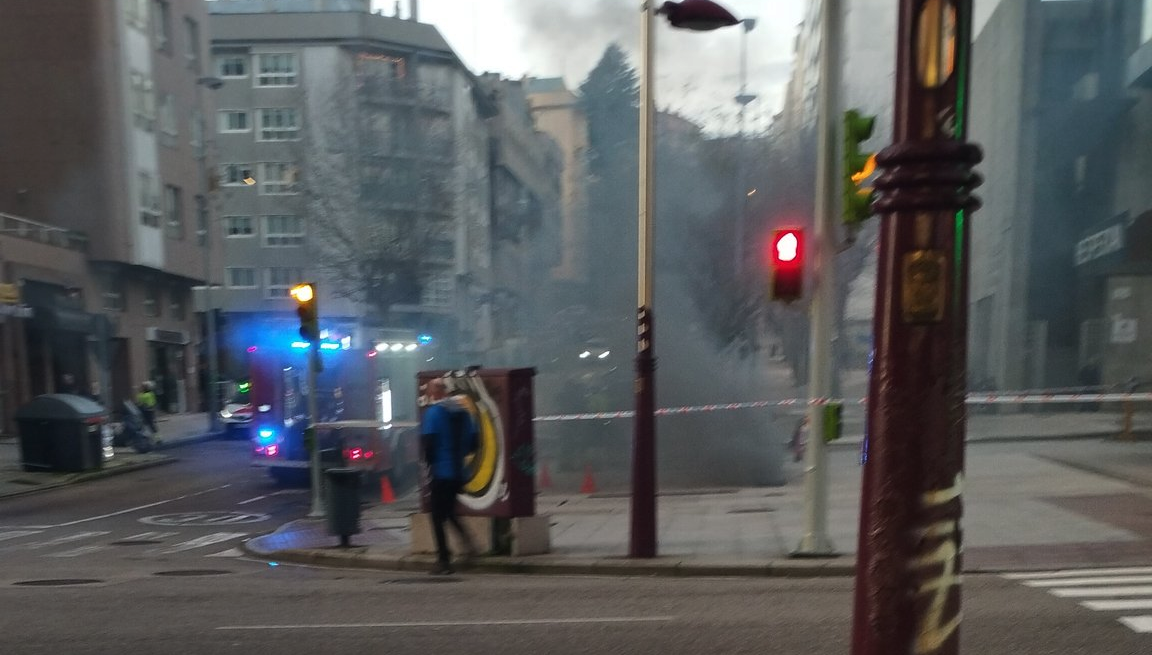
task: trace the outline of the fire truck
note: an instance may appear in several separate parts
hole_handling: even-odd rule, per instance
[[[280,484],[301,484],[310,478],[311,451],[305,435],[311,418],[308,414],[308,395],[315,394],[317,410],[316,431],[323,467],[352,467],[364,470],[364,483],[375,485],[386,475],[395,488],[405,487],[417,478],[419,461],[419,429],[415,419],[415,373],[399,379],[414,362],[414,357],[393,358],[392,344],[376,344],[371,348],[352,348],[350,337],[324,338],[316,344],[295,340],[284,343],[271,340],[247,346],[251,406],[256,410],[250,427],[253,465],[266,468],[273,479]],[[318,346],[323,368],[316,375],[316,389],[308,388],[309,348]],[[411,407],[395,413],[393,385],[413,387],[410,394],[398,394],[412,397]],[[414,355],[419,346],[406,352],[404,343],[396,354]]]

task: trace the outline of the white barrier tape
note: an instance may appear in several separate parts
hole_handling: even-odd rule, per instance
[[[1140,401],[1152,403],[1152,393],[1108,393],[1104,394],[968,394],[965,403],[971,405],[996,404],[1030,404]],[[864,405],[867,399],[852,401],[823,398],[809,400],[793,398],[773,401],[760,401],[661,408],[655,410],[655,415],[670,415],[709,412],[727,410],[773,407],[801,407],[809,405],[825,405],[834,403]],[[633,409],[608,412],[564,414],[533,417],[535,422],[544,422],[587,420],[603,420],[634,417]]]

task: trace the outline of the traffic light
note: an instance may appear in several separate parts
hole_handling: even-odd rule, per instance
[[[844,120],[844,161],[843,222],[850,226],[857,226],[872,216],[871,206],[875,191],[870,187],[862,187],[863,182],[874,173],[876,166],[875,153],[861,151],[861,143],[868,140],[872,135],[875,123],[875,117],[862,114],[856,109],[845,111]]]
[[[799,299],[802,295],[804,271],[804,239],[803,230],[796,228],[775,230],[771,239],[770,252],[770,274],[769,291],[771,300],[789,302]]]
[[[318,304],[314,283],[305,283],[295,286],[290,290],[290,294],[297,303],[297,311],[300,321],[299,333],[304,340],[313,343],[320,341],[320,332],[318,318]]]

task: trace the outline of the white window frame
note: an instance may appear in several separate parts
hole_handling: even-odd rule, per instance
[[[241,54],[225,54],[216,56],[216,68],[218,77],[225,79],[243,79],[248,77],[250,66],[249,56]],[[239,61],[243,71],[241,74],[230,74],[226,73],[226,67],[229,61]]]
[[[265,269],[265,282],[264,295],[266,299],[275,300],[289,298],[291,288],[303,282],[303,269],[294,267],[274,267]],[[274,279],[280,272],[287,281]]]
[[[154,283],[150,282],[145,282],[142,303],[143,312],[144,316],[155,318],[161,316],[162,294],[158,286]]]
[[[159,185],[159,179],[147,171],[140,171],[138,175],[139,192],[138,197],[140,224],[148,227],[159,228],[161,224],[162,215]]]
[[[175,185],[167,184],[163,189],[164,200],[164,206],[165,228],[167,236],[172,239],[183,240],[185,236],[183,198],[183,189]]]
[[[256,268],[250,267],[225,267],[225,283],[229,289],[254,289],[258,288]],[[250,280],[250,284],[237,284],[236,275],[242,271],[246,271]]]
[[[250,179],[254,179],[252,165],[244,163],[225,163],[220,165],[219,174],[219,182],[221,186],[239,187],[254,186],[244,182],[245,174]]]
[[[262,88],[293,87],[297,86],[299,71],[299,58],[295,52],[270,52],[268,53],[258,53],[254,55],[255,61],[253,68],[253,83],[255,87]],[[263,65],[266,58],[275,58],[278,57],[285,57],[284,61],[291,64],[283,70],[278,69],[265,71]]]
[[[159,130],[164,138],[161,140],[167,145],[175,147],[179,137],[179,128],[176,107],[175,97],[169,93],[161,93],[159,99],[158,116]]]
[[[172,54],[172,44],[173,38],[171,21],[172,17],[172,8],[169,0],[154,0],[155,11],[153,13],[153,32],[157,50],[168,54]]]
[[[264,142],[285,141],[300,141],[300,128],[299,111],[295,108],[289,107],[257,109],[256,114],[257,131],[256,140]]]
[[[256,227],[252,216],[248,215],[229,215],[222,217],[222,222],[224,226],[225,238],[234,239],[240,239],[253,238],[256,233]],[[247,224],[247,232],[241,232],[233,233],[234,226],[238,226],[239,219],[244,219]]]
[[[228,109],[222,109],[218,111],[218,131],[221,133],[246,133],[251,132],[251,128],[250,112],[246,110]],[[230,118],[235,116],[243,116],[244,127],[239,129],[230,126]]]
[[[257,180],[261,195],[297,195],[298,169],[293,162],[265,162],[260,164],[260,171]]]
[[[451,271],[443,271],[435,274],[427,281],[422,292],[421,304],[428,307],[451,307],[455,297],[455,279]]]
[[[269,248],[299,247],[305,245],[306,235],[303,218],[297,215],[266,215],[261,217],[263,241],[263,246]],[[272,224],[281,222],[282,226],[276,226]],[[287,228],[297,228],[293,232]],[[273,231],[274,226],[280,230]]]
[[[184,28],[185,38],[187,42],[185,46],[185,56],[189,69],[199,72],[202,58],[201,27],[199,21],[189,16],[184,16]]]

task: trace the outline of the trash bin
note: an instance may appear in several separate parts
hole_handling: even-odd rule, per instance
[[[360,533],[360,470],[349,468],[332,468],[325,471],[328,494],[327,520],[329,533],[340,537],[340,545],[347,548],[350,544],[350,535]]]
[[[14,415],[18,428],[23,469],[29,471],[76,472],[101,469],[104,461],[103,426],[106,420],[105,409],[88,398],[69,394],[50,394],[37,397],[19,409]]]

